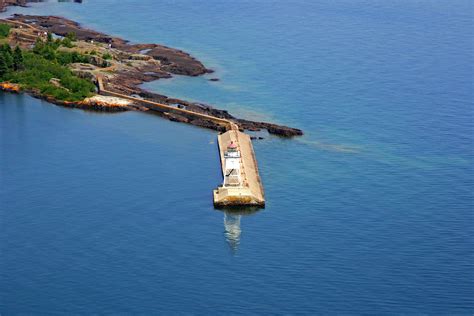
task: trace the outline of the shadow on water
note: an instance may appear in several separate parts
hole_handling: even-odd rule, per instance
[[[234,207],[230,208],[222,208],[218,210],[224,213],[224,233],[225,239],[230,248],[233,255],[237,253],[240,243],[240,239],[242,231],[241,228],[241,220],[242,216],[247,216],[252,215],[260,211],[262,209],[258,207]]]

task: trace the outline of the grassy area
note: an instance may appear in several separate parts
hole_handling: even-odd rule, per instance
[[[62,52],[57,50],[62,44],[60,40],[52,41],[51,39],[46,42],[38,41],[32,51],[26,51],[16,48],[13,52],[9,45],[4,45],[0,47],[0,81],[7,81],[20,84],[23,88],[40,90],[42,94],[54,97],[56,99],[66,101],[80,101],[87,97],[91,96],[95,89],[94,84],[87,80],[78,77],[73,74],[67,66],[68,64],[78,62],[89,62],[89,57],[73,52]]]

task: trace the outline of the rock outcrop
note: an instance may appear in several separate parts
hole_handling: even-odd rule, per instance
[[[169,97],[155,93],[150,92],[140,88],[141,84],[159,79],[168,78],[175,74],[191,76],[196,76],[212,72],[199,61],[187,53],[180,50],[156,44],[131,44],[126,40],[82,27],[78,23],[65,18],[53,16],[36,16],[15,14],[10,20],[19,22],[33,26],[37,30],[32,33],[50,32],[60,36],[65,36],[70,33],[74,33],[78,41],[74,43],[74,50],[84,54],[96,51],[102,56],[106,54],[113,56],[113,62],[106,61],[100,57],[89,54],[92,60],[90,64],[71,64],[71,70],[80,77],[93,79],[98,73],[103,77],[109,91],[142,98],[192,111],[230,120],[235,122],[243,129],[254,131],[265,129],[271,134],[287,137],[302,135],[302,131],[298,129],[270,123],[251,121],[234,117],[225,110],[220,110],[208,105]],[[156,114],[171,120],[217,130],[221,130],[222,126],[218,125],[213,122],[175,113],[160,113],[156,110]],[[154,109],[137,104],[120,107],[105,106],[99,103],[90,104],[90,108],[107,111],[120,111],[130,109],[141,110]],[[58,104],[84,108],[88,105],[81,103],[66,104],[62,102],[52,102]],[[22,45],[22,38],[16,37],[15,45]],[[214,82],[218,78],[212,78]]]
[[[21,91],[21,87],[17,84],[15,84],[7,82],[2,82],[4,83],[0,83],[0,90],[10,92],[18,93]]]
[[[0,12],[1,12],[5,11],[8,6],[26,6],[26,5],[28,1],[26,0],[0,0]]]
[[[129,44],[126,40],[82,27],[79,23],[65,18],[53,16],[39,16],[15,14],[12,19],[18,21],[29,24],[33,24],[36,27],[42,27],[48,31],[61,36],[65,36],[69,33],[75,33],[78,40],[98,42],[99,43],[111,44],[111,47],[119,50],[133,54],[137,54],[143,51],[142,55],[146,55],[160,61],[163,66],[163,70],[173,74],[193,76],[201,75],[212,71],[208,69],[199,61],[187,53],[180,50],[156,44]]]

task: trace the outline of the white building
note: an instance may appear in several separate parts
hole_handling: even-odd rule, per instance
[[[241,173],[240,167],[241,165],[241,156],[236,144],[231,141],[227,148],[227,150],[224,154],[224,167],[225,165],[224,180],[223,187],[238,187],[242,186]]]

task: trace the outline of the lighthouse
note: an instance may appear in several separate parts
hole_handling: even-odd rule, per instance
[[[227,149],[224,154],[224,180],[223,187],[238,187],[242,186],[240,164],[241,166],[241,155],[236,144],[232,140],[227,147]]]
[[[219,152],[221,160],[221,164],[223,177],[223,183],[213,191],[214,203],[215,207],[240,206],[253,206],[264,207],[265,203],[262,184],[260,179],[250,136],[236,129],[231,129],[224,133],[218,135]]]

